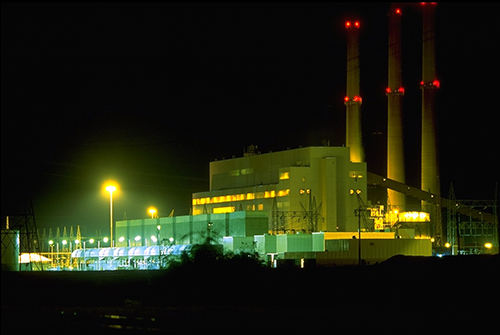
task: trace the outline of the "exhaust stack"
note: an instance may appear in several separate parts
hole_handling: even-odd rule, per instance
[[[405,91],[402,85],[401,60],[401,17],[402,13],[401,8],[392,3],[389,13],[389,34],[388,57],[388,85],[386,92],[388,100],[387,151],[387,177],[394,180],[406,184],[405,177],[403,137],[402,106],[402,101]],[[404,194],[388,189],[388,199],[390,205],[400,210],[404,210],[406,203],[406,198]]]
[[[435,36],[434,23],[435,3],[422,3],[423,11],[423,49],[422,80],[420,84],[422,92],[422,118],[421,149],[421,189],[437,195],[440,195],[439,174],[437,156],[436,118],[435,111],[435,96],[440,84],[436,77],[435,60]]]
[[[345,25],[347,30],[347,93],[344,99],[346,107],[346,146],[350,148],[350,160],[353,162],[364,162],[364,150],[362,144],[361,121],[361,106],[362,100],[360,94],[360,78],[359,55],[359,31],[360,25],[359,21],[347,21]]]
[[[435,30],[434,25],[435,7],[436,3],[422,3],[423,11],[423,48],[422,71],[422,80],[420,84],[422,92],[422,117],[421,150],[421,189],[432,193],[434,197],[440,198],[440,187],[437,145],[436,122],[435,97],[440,84],[436,77],[435,44]],[[436,246],[441,246],[443,234],[442,227],[440,206],[434,206],[423,201],[422,204],[424,210],[430,212],[432,225],[429,235],[435,238]]]

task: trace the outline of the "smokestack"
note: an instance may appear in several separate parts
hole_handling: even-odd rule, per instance
[[[359,56],[359,31],[360,23],[357,21],[346,21],[347,37],[347,93],[344,99],[346,107],[346,146],[350,148],[350,160],[353,162],[364,162],[364,152],[362,144],[361,123],[361,111],[360,107],[362,102],[360,95],[360,79]]]
[[[440,196],[440,190],[437,144],[435,102],[435,96],[440,85],[436,77],[435,44],[435,32],[434,25],[435,7],[436,3],[422,3],[423,11],[423,49],[422,80],[420,84],[422,91],[422,118],[421,151],[421,189],[433,193],[439,200]],[[440,206],[434,206],[430,203],[422,202],[424,209],[431,212],[431,220],[432,224],[430,236],[434,237],[437,246],[441,246],[441,242],[443,234],[442,230]]]
[[[387,141],[387,177],[405,184],[405,178],[403,140],[402,103],[402,99],[405,92],[402,85],[401,62],[401,8],[392,3],[389,13],[389,34],[388,57],[388,85],[386,92],[388,99],[388,118]],[[388,189],[388,194],[389,204],[401,210],[405,208],[405,195],[396,191]]]
[[[437,156],[436,121],[435,110],[435,95],[440,84],[436,77],[435,60],[435,36],[434,23],[435,3],[422,3],[423,11],[423,52],[422,75],[422,80],[420,84],[422,92],[422,113],[421,156],[421,189],[437,195],[440,195],[439,174]]]

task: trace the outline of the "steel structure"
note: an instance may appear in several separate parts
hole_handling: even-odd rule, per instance
[[[497,200],[455,200],[454,195],[453,188],[450,189],[450,194],[449,199],[441,197],[433,193],[424,191],[418,188],[412,187],[396,181],[368,172],[368,184],[375,185],[394,190],[422,201],[425,205],[423,208],[431,214],[431,228],[429,232],[436,241],[436,246],[440,247],[445,245],[444,240],[437,235],[442,232],[437,226],[436,221],[441,222],[441,208],[446,208],[448,220],[447,238],[449,243],[451,243],[452,232],[455,231],[458,223],[458,235],[461,231],[472,236],[479,236],[481,231],[492,237],[492,243],[498,247],[498,229]]]
[[[7,250],[10,248],[17,248],[14,241],[10,238],[11,234],[9,232],[19,231],[19,256],[21,253],[34,254],[38,254],[40,251],[39,241],[32,201],[30,199],[23,201],[15,213],[7,218],[6,229],[2,231],[1,245],[3,250]],[[25,266],[21,269],[30,271],[37,270],[43,270],[40,258],[32,260]]]
[[[447,239],[452,255],[461,254],[472,254],[481,253],[484,251],[486,243],[490,243],[495,247],[499,247],[498,223],[497,204],[497,200],[457,200],[455,196],[453,185],[451,183],[449,194],[447,208]],[[484,220],[485,216],[489,218],[493,214],[493,222]]]

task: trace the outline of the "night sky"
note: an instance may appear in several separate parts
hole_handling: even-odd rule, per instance
[[[12,216],[24,195],[33,199],[37,228],[81,226],[83,235],[92,235],[97,228],[109,230],[109,199],[101,192],[102,184],[111,178],[121,185],[114,202],[115,220],[142,218],[146,218],[148,206],[157,206],[160,216],[167,216],[173,208],[176,215],[189,214],[192,193],[209,190],[208,171],[209,161],[242,156],[244,147],[254,144],[263,153],[301,146],[320,145],[325,138],[333,145],[343,145],[345,141],[346,38],[344,20],[353,18],[361,20],[360,47],[363,138],[369,171],[384,175],[386,160],[387,75],[388,11],[390,4],[282,3],[170,4],[166,3],[126,4],[111,3],[64,4],[1,3],[2,228],[7,214]],[[438,78],[441,82],[437,104],[442,193],[446,197],[452,181],[458,199],[493,199],[498,175],[498,122],[499,62],[498,13],[496,4],[460,4],[442,3],[436,7],[436,45]],[[408,184],[419,186],[420,156],[421,70],[422,18],[420,4],[412,3],[402,6],[403,57],[405,156]]]

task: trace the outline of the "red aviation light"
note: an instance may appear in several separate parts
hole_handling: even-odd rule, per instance
[[[438,81],[437,79],[433,81],[432,84],[434,86],[437,88],[441,87],[440,86],[440,84],[439,79]]]
[[[345,96],[344,99],[345,102],[348,102],[349,101],[349,97],[347,96]]]
[[[353,24],[351,21],[346,21],[345,25],[346,29],[349,29],[354,27],[355,28],[359,28],[360,26],[360,25],[359,21],[355,21]]]
[[[354,96],[353,101],[358,102],[362,102],[362,98],[359,96]]]
[[[386,93],[391,93],[391,90],[388,86],[386,89]]]
[[[405,93],[405,91],[404,87],[399,87],[398,90],[399,93]]]
[[[396,8],[395,11],[396,14],[401,15],[402,13],[400,8]]]

